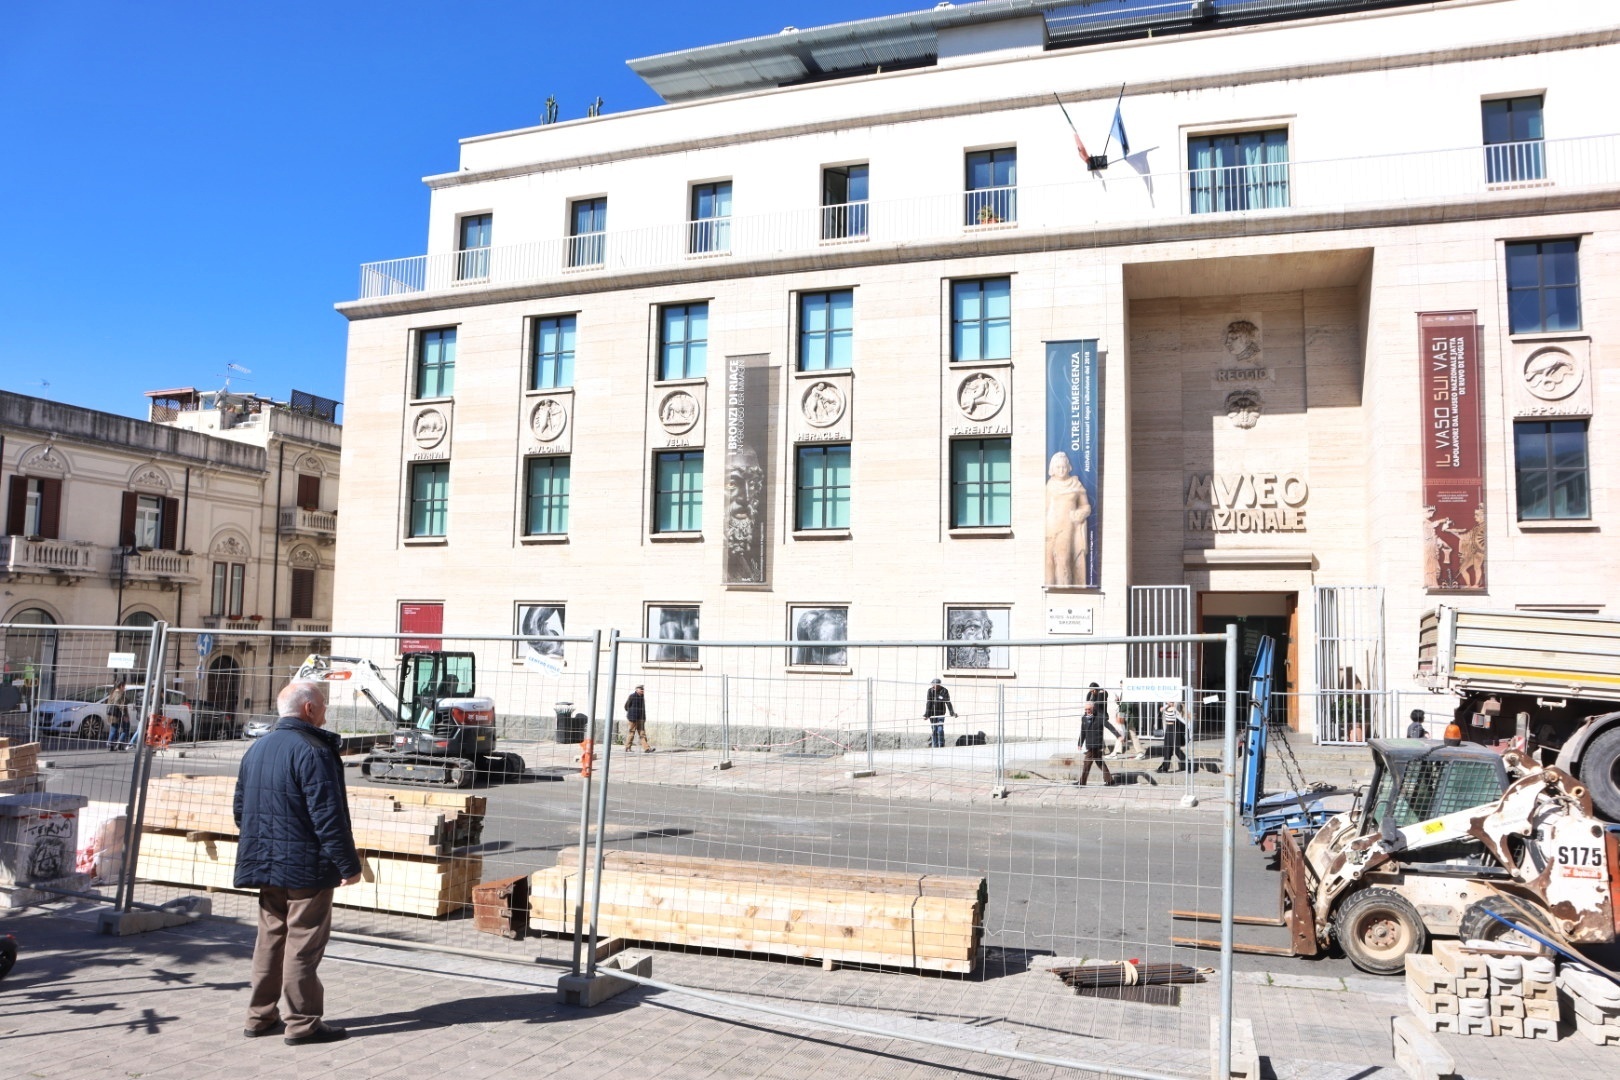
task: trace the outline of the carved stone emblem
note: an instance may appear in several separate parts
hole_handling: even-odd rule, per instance
[[[418,413],[412,425],[412,436],[417,445],[425,449],[431,449],[439,445],[448,433],[448,423],[443,413],[439,409],[427,408]]]
[[[131,480],[131,486],[154,489],[167,490],[170,486],[168,479],[162,470],[154,466],[148,465],[135,473]]]
[[[976,422],[984,422],[993,418],[1001,409],[1005,401],[1005,391],[1000,381],[988,373],[980,372],[969,376],[960,383],[957,392],[957,403],[960,410],[967,419]]]
[[[298,568],[314,569],[319,567],[319,558],[313,550],[303,545],[294,549],[289,556],[289,564]]]
[[[1228,394],[1225,400],[1227,417],[1239,429],[1250,429],[1255,427],[1263,409],[1263,400],[1258,390],[1244,389],[1234,391]]]
[[[690,431],[696,426],[701,414],[701,408],[695,396],[686,390],[676,390],[667,394],[660,403],[658,413],[659,422],[666,432],[672,435],[681,435]]]
[[[831,427],[844,417],[847,406],[845,394],[838,386],[828,381],[820,380],[811,384],[804,393],[801,404],[803,415],[810,425],[817,428]]]
[[[566,410],[556,398],[546,397],[538,400],[531,411],[530,428],[536,439],[541,442],[551,442],[561,436],[567,425],[568,419]]]
[[[1578,359],[1562,348],[1550,346],[1533,352],[1526,360],[1523,369],[1523,376],[1526,388],[1532,395],[1543,400],[1554,401],[1569,397],[1584,382],[1584,370]]]
[[[212,550],[214,554],[236,557],[246,557],[248,553],[247,545],[235,536],[227,534],[214,543]]]
[[[34,473],[49,472],[66,475],[67,463],[62,453],[48,443],[25,452],[19,463],[19,469]]]
[[[1247,319],[1237,319],[1228,324],[1224,334],[1224,348],[1233,362],[1241,364],[1260,364],[1262,350],[1260,330],[1255,323]]]

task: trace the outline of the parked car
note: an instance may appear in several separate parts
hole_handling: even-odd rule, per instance
[[[108,684],[71,692],[59,699],[41,702],[37,709],[41,734],[99,740],[106,736],[109,730],[107,699],[113,687]],[[174,741],[180,741],[190,737],[193,730],[193,717],[190,703],[182,691],[165,690],[162,714],[174,723]],[[144,686],[126,685],[125,692],[130,705],[132,725],[144,696]]]
[[[242,736],[247,739],[256,739],[268,733],[276,726],[277,718],[256,718],[248,722],[243,729]]]

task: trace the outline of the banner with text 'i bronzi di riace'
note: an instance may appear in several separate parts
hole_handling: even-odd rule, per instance
[[[1096,339],[1046,342],[1047,447],[1044,504],[1044,584],[1053,588],[1095,587],[1100,581],[1100,496],[1102,437],[1102,380]]]
[[[1422,423],[1424,584],[1429,591],[1484,591],[1486,582],[1485,517],[1479,360],[1481,333],[1476,311],[1420,313]]]

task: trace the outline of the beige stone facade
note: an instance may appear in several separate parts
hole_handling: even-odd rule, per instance
[[[940,27],[937,64],[784,87],[740,87],[647,110],[465,140],[460,172],[433,177],[428,256],[365,267],[361,298],[338,306],[351,321],[337,619],[346,627],[398,626],[402,604],[441,605],[446,633],[516,633],[519,605],[564,606],[568,631],[645,628],[649,607],[697,607],[705,639],[783,639],[803,607],[845,608],[850,639],[943,638],[952,607],[1001,611],[998,637],[1176,629],[1134,599],[1144,587],[1180,587],[1181,630],[1244,624],[1284,638],[1295,723],[1305,727],[1318,689],[1409,689],[1420,612],[1438,602],[1613,612],[1616,479],[1602,449],[1613,445],[1620,138],[1597,103],[1620,49],[1605,5],[1464,1],[1073,47],[1047,47],[994,24]],[[1477,312],[1486,590],[1426,588],[1423,456],[1428,421],[1419,313]],[[1043,582],[1049,343],[1094,340],[1103,359],[1098,581],[1053,589]],[[769,368],[766,586],[726,584],[728,357],[749,357]],[[1508,245],[1568,241],[1578,264],[1578,320],[1547,330],[1510,329]],[[1583,434],[1585,503],[1549,513],[1521,504],[1528,425],[1567,421]],[[963,440],[1010,440],[1010,513],[990,525],[953,522],[953,452]],[[1005,358],[954,359],[955,282],[1007,279],[1011,339]],[[796,528],[799,449],[849,446],[848,526]],[[805,294],[852,293],[849,368],[800,371]],[[659,530],[658,454],[702,450],[701,528]],[[664,311],[707,304],[707,370],[701,379],[660,379]],[[568,459],[567,529],[534,535],[526,527],[529,461]],[[1287,163],[1264,174],[1199,170],[1203,149],[1259,131],[1283,132]],[[1546,134],[1514,144],[1510,167],[1481,144],[1482,115],[1502,99],[1533,104]],[[573,379],[534,390],[530,369],[543,319],[574,319]],[[1120,108],[1133,152],[1095,171],[1079,160],[1055,90],[1093,153],[1104,143],[1120,82],[1129,82]],[[820,189],[827,174],[855,163],[870,170],[858,237]],[[424,536],[413,536],[413,465],[444,465],[448,506]],[[454,329],[454,391],[417,397],[427,334]],[[1017,180],[991,196],[971,190],[973,155],[1012,150]],[[694,221],[697,189],[725,182],[731,198],[722,245]],[[608,229],[580,240],[574,207],[605,198]],[[466,221],[487,216],[488,248],[465,252]],[[1211,183],[1263,204],[1221,209]],[[1537,385],[1551,363],[1561,386]]]
[[[232,635],[230,631],[287,630],[309,636],[277,642],[287,654],[308,647],[330,629],[341,435],[338,424],[258,397],[180,390],[154,395],[150,422],[8,393],[0,393],[0,487],[5,493],[0,551],[0,623],[12,624],[4,634],[6,673],[31,672],[44,696],[87,683],[82,656],[70,662],[52,626],[150,626],[154,621],[215,631],[216,648],[195,678],[196,655],[177,659],[186,692],[205,704],[233,712],[253,696],[265,702],[270,670],[291,658],[270,656],[267,641]],[[266,678],[246,679],[257,668]]]

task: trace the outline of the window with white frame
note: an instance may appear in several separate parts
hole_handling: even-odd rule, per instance
[[[722,253],[731,250],[730,236],[732,185],[730,181],[694,184],[691,189],[691,215],[689,225],[689,252],[695,254]]]
[[[1287,128],[1188,136],[1188,159],[1191,213],[1289,207],[1289,161]]]
[[[487,213],[465,215],[459,220],[456,281],[480,280],[488,278],[490,265],[489,252],[492,230],[492,215]]]
[[[1017,218],[1017,148],[1000,148],[966,153],[965,163],[965,224],[982,225],[1016,222]]]
[[[1543,180],[1545,176],[1543,101],[1541,94],[1512,98],[1488,100],[1481,103],[1483,137],[1486,159],[1487,181],[1493,184]]]

